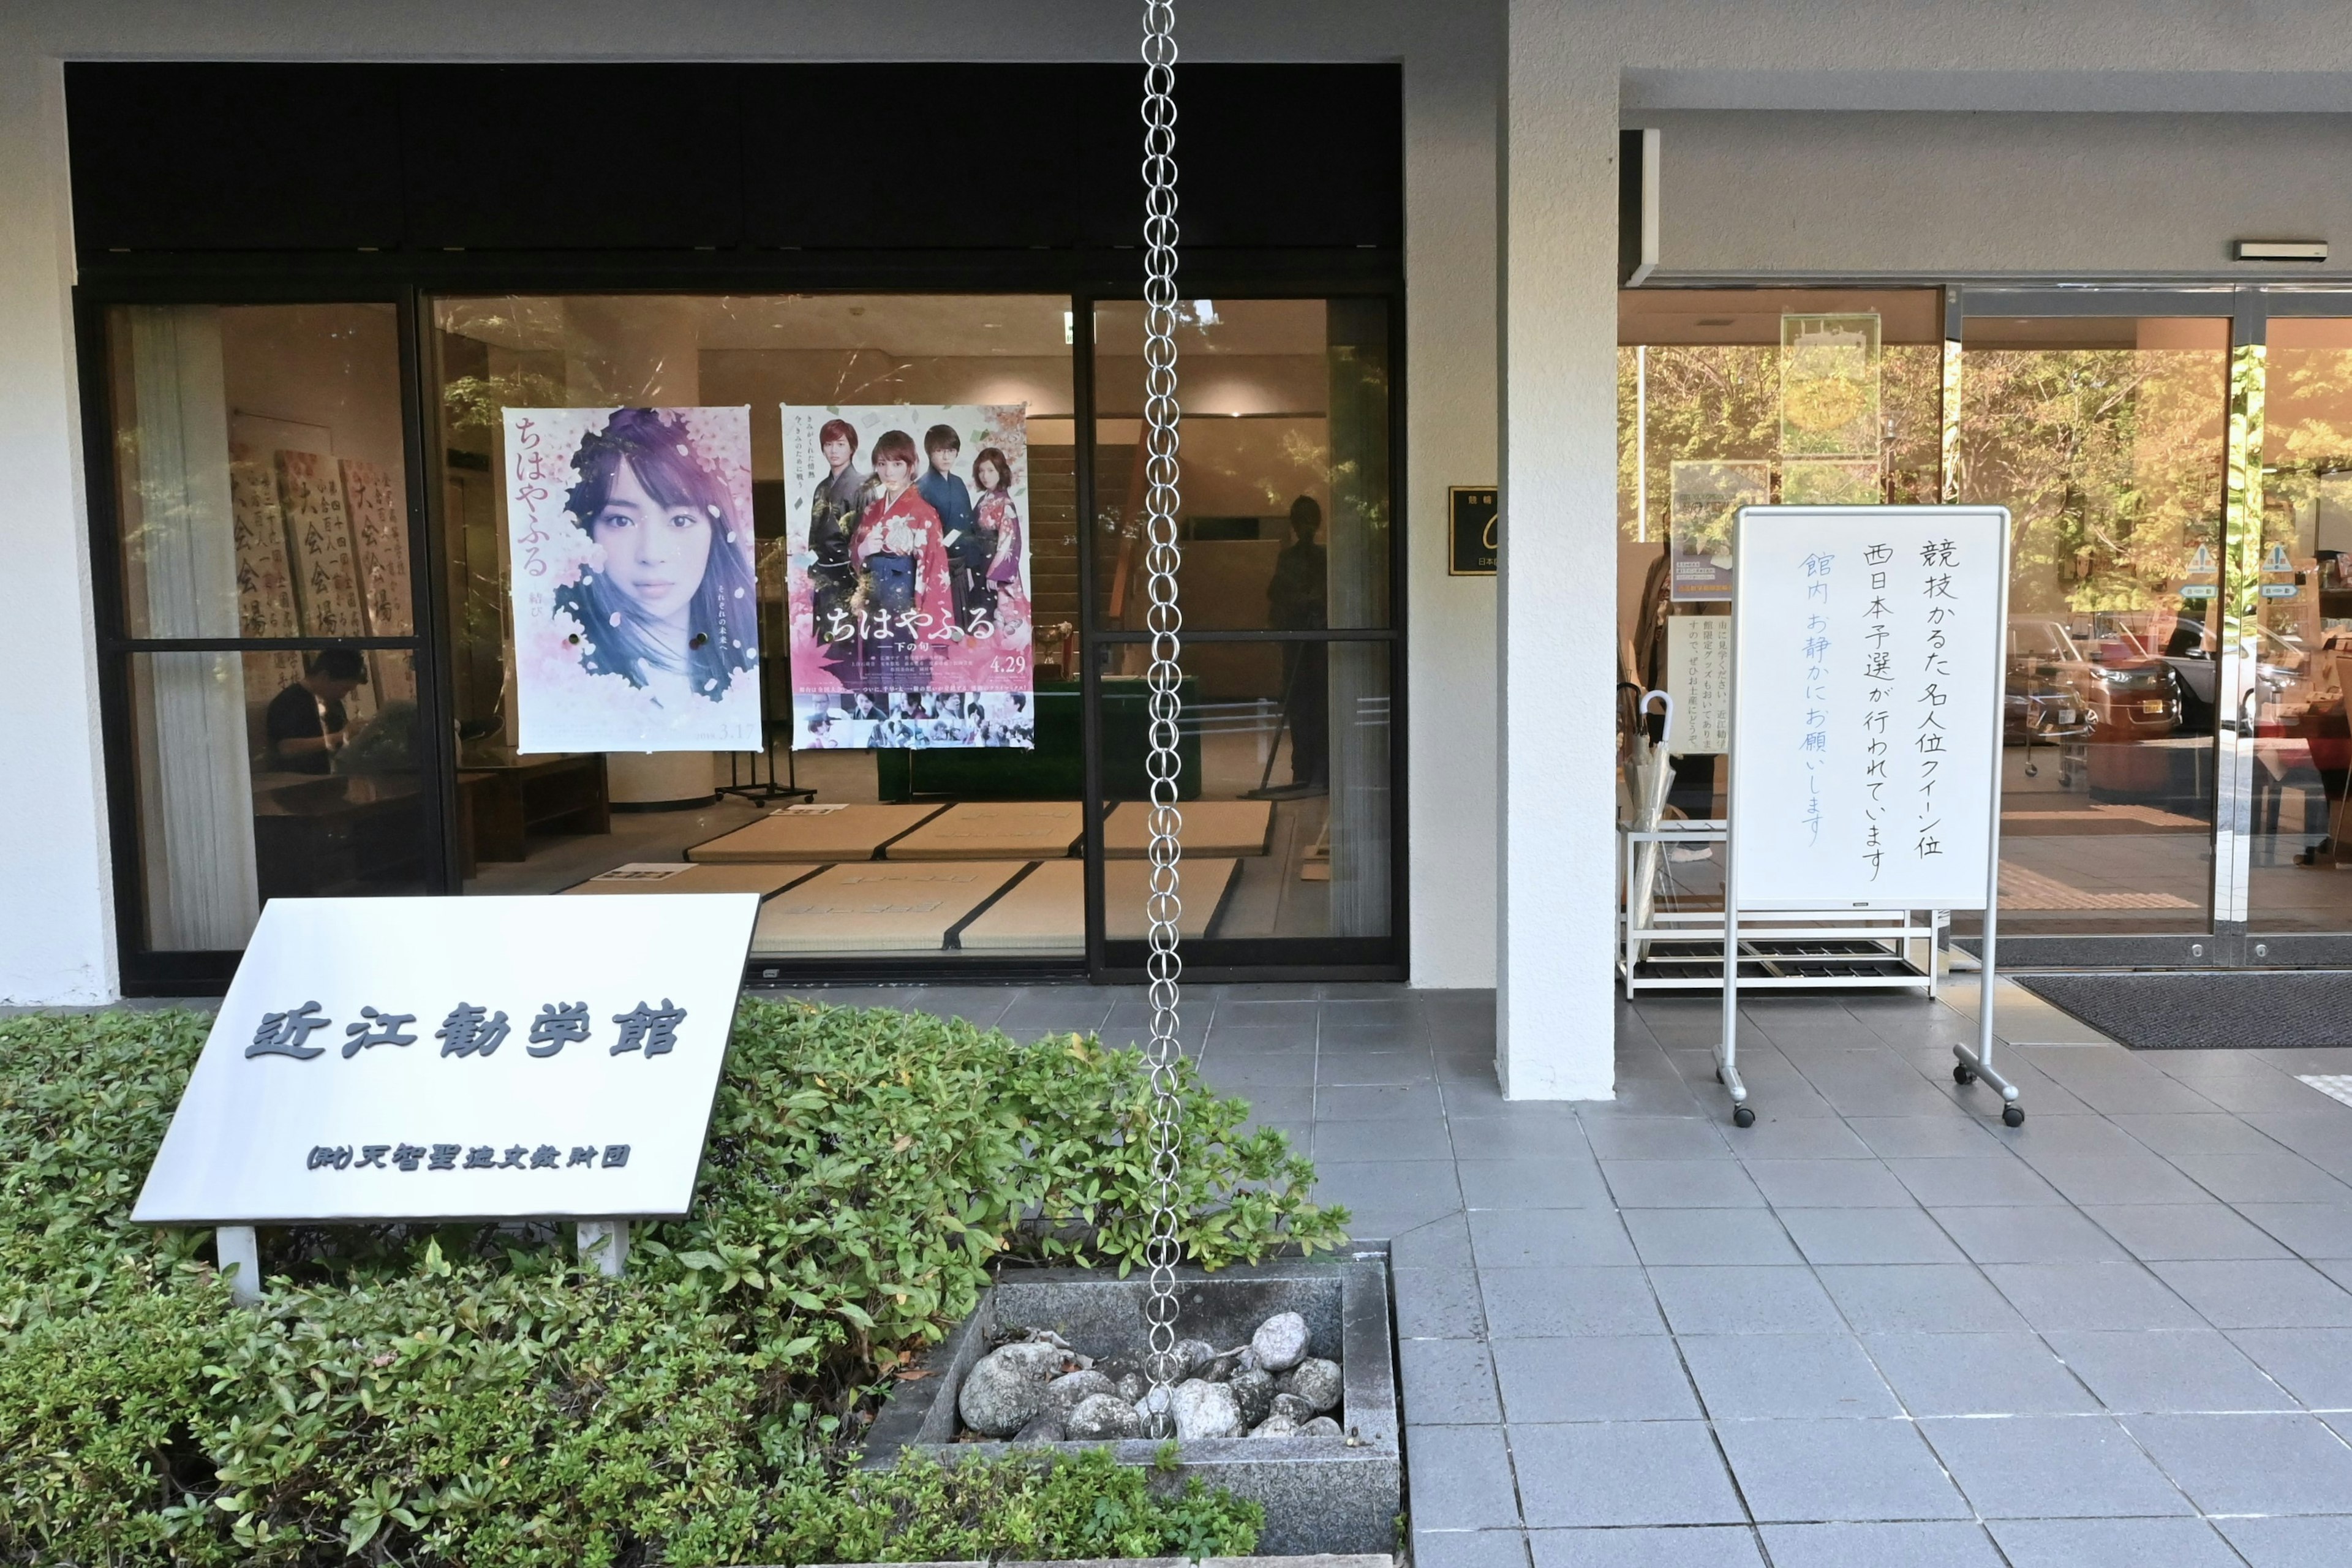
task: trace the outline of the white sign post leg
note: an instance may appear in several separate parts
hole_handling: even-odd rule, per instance
[[[625,1270],[629,1247],[629,1223],[625,1219],[582,1220],[577,1223],[577,1247],[583,1259],[593,1259],[599,1273],[607,1278],[621,1278]]]
[[[2017,1087],[2000,1075],[1992,1066],[1995,1017],[1996,954],[2003,752],[2005,723],[2001,704],[1997,703],[1992,721],[1986,868],[1979,980],[1979,1011],[1977,1047],[1955,1044],[1954,1080],[1964,1086],[1979,1077],[2000,1093],[2003,1100],[2002,1121],[2009,1127],[2021,1126],[2024,1117]],[[2006,531],[2000,565],[1999,626],[2007,626],[2009,558]],[[2003,640],[1993,677],[1997,691],[2006,686],[2006,646]]]
[[[1723,1021],[1717,1077],[1726,1087],[1734,1104],[1733,1121],[1738,1127],[1750,1127],[1756,1118],[1737,1068],[1738,948],[1737,888],[1731,838],[1738,830],[1736,824],[1727,826],[1725,847],[1724,881],[1725,940],[1723,964]]]
[[[216,1260],[222,1271],[228,1272],[233,1302],[240,1306],[257,1306],[263,1299],[256,1228],[251,1226],[225,1226],[215,1228]]]
[[[2002,1095],[2004,1125],[2021,1126],[2024,1117],[2018,1088],[1995,1070],[1993,1065],[1998,889],[2000,787],[1997,775],[1992,794],[1991,871],[1988,877],[1979,971],[1979,1010],[1977,1045],[1973,1049],[1963,1044],[1955,1044],[1954,1080],[1964,1086],[1979,1078]],[[1995,747],[1996,767],[2000,753]]]

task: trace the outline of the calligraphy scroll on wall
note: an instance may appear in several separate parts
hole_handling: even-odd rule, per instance
[[[281,448],[275,455],[280,502],[291,547],[305,637],[350,637],[368,636],[358,566],[340,471],[333,457]],[[380,706],[380,693],[373,682],[356,689],[343,701],[353,718],[372,717]]]
[[[294,638],[302,635],[285,525],[272,466],[254,460],[245,447],[231,447],[230,497],[237,574],[240,637],[257,638]],[[266,698],[301,678],[301,656],[291,651],[248,652],[244,658],[248,693]]]
[[[364,617],[372,637],[411,636],[414,623],[406,519],[391,475],[381,465],[355,458],[342,458],[340,470],[352,536]],[[415,661],[404,654],[371,657],[380,700],[415,701]]]
[[[1730,810],[1739,900],[1742,909],[1984,909],[1990,900],[2003,690],[2009,514],[1999,507],[1743,508],[1736,534]]]

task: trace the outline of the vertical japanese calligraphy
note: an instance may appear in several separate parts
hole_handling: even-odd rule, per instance
[[[750,411],[746,407],[505,409],[503,454],[513,616],[518,746],[521,752],[757,750],[761,743],[758,661],[761,657],[750,451]]]
[[[2008,519],[1998,508],[1773,508],[1743,510],[1737,548],[1731,809],[1742,908],[1981,908],[1987,894],[2002,672],[2000,662]]]

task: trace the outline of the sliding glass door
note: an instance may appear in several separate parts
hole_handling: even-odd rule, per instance
[[[1969,286],[1937,290],[1642,289],[1620,300],[1620,692],[1690,682],[1729,590],[1725,521],[1736,505],[1769,500],[1999,502],[2015,518],[2007,665],[2000,906],[2017,962],[2094,964],[2294,965],[2352,963],[2352,849],[2346,848],[2352,739],[2344,713],[2352,665],[2352,296],[2320,289]],[[1702,683],[1685,704],[1667,815],[1712,819],[1721,811]],[[1716,886],[1712,863],[1696,856],[1666,868],[1675,895],[1701,908]],[[1861,367],[1852,377],[1813,376],[1797,362],[1815,348]],[[1875,437],[1826,457],[1814,447],[1867,423]]]

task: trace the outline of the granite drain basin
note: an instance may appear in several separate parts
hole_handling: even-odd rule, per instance
[[[1188,1474],[1263,1505],[1267,1518],[1259,1548],[1264,1555],[1381,1553],[1394,1551],[1401,1475],[1397,1389],[1392,1357],[1385,1253],[1363,1251],[1343,1258],[1286,1260],[1207,1272],[1180,1270],[1178,1334],[1222,1352],[1246,1346],[1267,1321],[1295,1312],[1306,1326],[1306,1357],[1338,1365],[1340,1397],[1322,1422],[1297,1435],[1197,1436],[1177,1443],[1176,1485]],[[1150,1438],[1049,1442],[974,1441],[959,1416],[959,1399],[975,1366],[999,1345],[1026,1342],[1117,1369],[1137,1366],[1147,1340],[1148,1280],[1077,1268],[1008,1271],[984,1293],[977,1310],[930,1354],[924,1376],[898,1384],[868,1435],[865,1464],[887,1467],[909,1447],[948,1462],[1014,1452],[1109,1447],[1121,1462],[1149,1468],[1163,1445]]]

